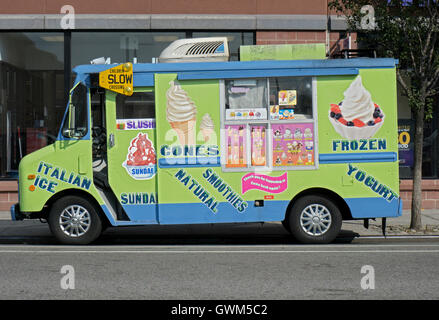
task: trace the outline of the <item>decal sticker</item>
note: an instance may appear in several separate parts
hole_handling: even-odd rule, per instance
[[[245,211],[248,206],[248,203],[242,199],[240,195],[229,186],[213,169],[209,168],[203,172],[202,177],[206,180],[205,182],[209,183],[237,212],[241,213]],[[184,170],[181,169],[175,174],[175,178],[183,184],[196,197],[213,213],[217,213],[218,200],[211,192],[207,191],[204,184],[194,178]]]
[[[64,182],[83,189],[89,190],[92,180],[86,176],[78,174],[74,172],[69,172],[64,168],[55,166],[51,164],[40,161],[37,171],[37,174],[33,183],[33,187],[30,191],[34,191],[37,186],[39,189],[47,191],[51,193],[55,193],[59,182]]]
[[[314,165],[315,163],[314,148],[313,140],[314,132],[313,123],[295,124],[272,124],[273,136],[273,166],[299,166]]]
[[[372,101],[371,95],[364,87],[362,83],[361,76],[357,76],[355,80],[351,83],[349,87],[344,93],[344,100],[338,104],[331,104],[331,107],[329,111],[329,118],[334,128],[343,138],[351,140],[368,139],[374,136],[384,123],[384,114],[381,108],[377,104]]]
[[[151,129],[155,129],[156,125],[155,123],[155,119],[150,119],[146,118],[148,119],[120,119],[116,120],[116,128],[119,130],[140,130]]]
[[[381,183],[374,177],[363,170],[348,163],[348,168],[347,175],[355,178],[358,182],[362,183],[366,186],[389,202],[390,202],[394,199],[398,199],[398,195],[387,186]]]
[[[152,143],[149,139],[147,133],[139,133],[135,138],[131,140],[126,160],[123,165],[127,171],[130,176],[137,180],[147,180],[153,178],[155,175],[157,170],[156,167],[156,154]]]
[[[121,193],[120,197],[120,201],[122,205],[137,205],[156,204],[157,202],[157,194],[155,193],[148,193],[142,192],[144,193]]]
[[[195,145],[195,141],[196,137],[195,134],[197,118],[197,107],[190,97],[188,96],[187,92],[183,90],[177,81],[170,82],[171,87],[167,90],[167,105],[166,112],[167,120],[171,127],[177,134],[181,145]]]
[[[242,192],[243,194],[248,191],[254,189],[264,191],[270,193],[280,193],[284,191],[288,188],[288,184],[287,171],[279,177],[273,177],[262,174],[252,173],[245,174],[242,178]]]

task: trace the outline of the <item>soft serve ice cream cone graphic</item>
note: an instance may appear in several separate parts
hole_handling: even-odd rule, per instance
[[[367,139],[372,137],[381,127],[384,121],[384,115],[380,107],[372,101],[371,94],[363,87],[361,76],[357,76],[357,78],[351,83],[349,87],[344,93],[344,100],[338,104],[331,104],[329,115],[329,118],[335,129],[340,135],[347,139]]]
[[[169,82],[171,86],[167,92],[167,119],[172,128],[175,130],[182,145],[195,145],[195,130],[196,124],[197,108],[192,100],[176,81]]]
[[[202,120],[200,125],[200,129],[202,133],[205,142],[206,142],[210,139],[212,134],[214,130],[214,124],[212,120],[212,119],[208,113],[207,113],[203,115]]]

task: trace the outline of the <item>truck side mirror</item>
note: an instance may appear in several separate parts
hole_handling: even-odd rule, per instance
[[[76,112],[76,108],[74,104],[70,102],[69,105],[69,120],[68,118],[69,123],[68,128],[70,138],[71,136],[73,138],[76,127],[76,121],[75,116]]]
[[[67,128],[64,129],[63,134],[65,136],[69,138],[73,138],[74,137],[75,127],[75,106],[72,101],[72,96],[71,94],[69,98],[68,117],[68,124]]]
[[[88,106],[87,91],[86,87],[79,83],[78,83],[70,92],[66,118],[65,118],[62,131],[63,136],[67,138],[71,138],[80,139],[85,136],[88,130],[88,112],[87,110]]]

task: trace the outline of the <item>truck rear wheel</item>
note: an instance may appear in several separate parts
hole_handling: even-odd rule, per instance
[[[48,221],[51,232],[56,237],[58,241],[64,244],[76,244],[81,245],[91,243],[99,237],[102,231],[102,222],[93,205],[92,205],[86,200],[77,196],[66,196],[56,201],[51,208]]]
[[[308,195],[297,200],[294,204],[289,213],[288,221],[291,232],[294,238],[300,242],[312,244],[318,243],[322,244],[331,242],[336,238],[340,231],[342,223],[342,217],[339,208],[328,198],[318,195]]]

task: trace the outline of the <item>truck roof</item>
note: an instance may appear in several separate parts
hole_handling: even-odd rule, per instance
[[[178,80],[215,79],[251,78],[260,77],[297,76],[349,75],[358,75],[359,69],[390,68],[395,68],[399,61],[392,58],[357,58],[353,59],[334,59],[312,60],[274,60],[252,61],[207,62],[173,63],[143,63],[133,64],[134,84],[135,87],[144,86],[154,86],[154,74],[159,73],[176,73]],[[89,75],[101,72],[118,65],[118,64],[91,65],[80,65],[71,70],[78,75],[75,83],[80,81],[89,86],[90,84],[90,79]]]

